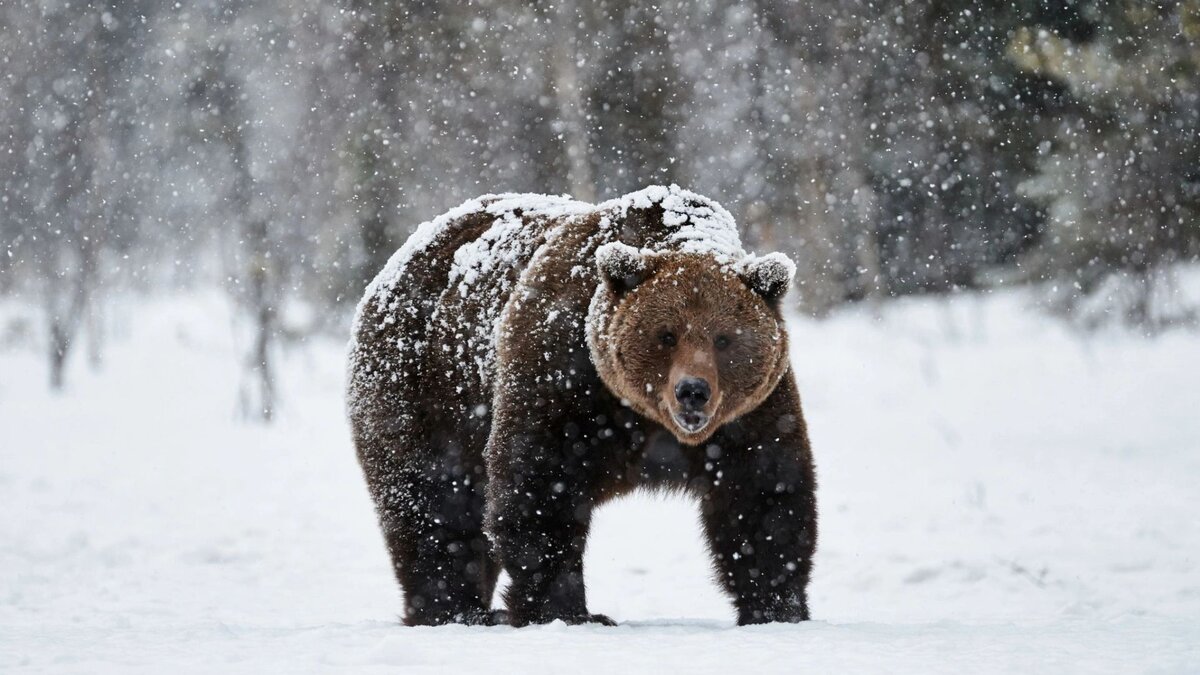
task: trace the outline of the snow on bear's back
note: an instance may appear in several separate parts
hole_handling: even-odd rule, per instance
[[[484,210],[497,218],[482,235],[458,248],[454,254],[454,262],[449,275],[449,283],[464,299],[473,292],[478,281],[492,273],[523,264],[531,255],[544,234],[543,228],[530,226],[530,221],[550,222],[589,212],[595,207],[569,198],[535,194],[506,194],[484,204]],[[487,292],[500,295],[508,288],[485,288]]]
[[[369,302],[373,302],[379,311],[385,311],[392,292],[404,277],[408,267],[416,255],[435,245],[446,231],[471,214],[486,213],[497,217],[491,226],[482,236],[456,249],[450,278],[458,284],[460,293],[465,296],[480,273],[492,269],[506,256],[511,256],[516,245],[526,239],[521,217],[554,218],[590,212],[594,207],[567,197],[536,194],[505,193],[486,195],[469,200],[429,221],[423,222],[394,254],[367,287],[356,311],[355,326],[356,333]]]
[[[616,234],[613,223],[622,221],[630,210],[647,210],[659,205],[663,211],[663,232],[648,245],[653,249],[712,255],[721,263],[734,263],[746,257],[734,219],[727,210],[713,200],[675,185],[654,185],[596,205],[587,204],[568,197],[528,193],[489,194],[470,200],[419,226],[368,286],[356,312],[355,329],[357,333],[368,305],[373,302],[377,312],[386,315],[405,308],[394,306],[393,293],[416,254],[437,245],[447,231],[471,214],[486,213],[495,218],[483,233],[455,249],[447,283],[464,299],[479,289],[479,280],[495,276],[495,272],[526,262],[544,233],[543,228],[530,226],[531,221],[552,221],[598,212],[604,214],[597,236],[605,241]],[[499,295],[508,288],[488,288],[487,292]]]

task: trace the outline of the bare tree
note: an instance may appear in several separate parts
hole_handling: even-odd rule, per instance
[[[567,162],[567,181],[570,192],[575,198],[588,202],[595,201],[595,185],[592,175],[589,130],[586,117],[586,105],[579,70],[579,34],[581,19],[574,0],[562,0],[555,5],[554,25],[557,29],[552,44],[552,76],[550,80],[558,111],[558,124],[563,137]]]
[[[100,231],[92,209],[95,203],[89,194],[95,169],[95,145],[88,142],[104,103],[107,56],[98,54],[104,28],[99,13],[75,11],[66,6],[47,16],[34,38],[39,45],[38,51],[51,57],[47,62],[60,71],[33,76],[28,92],[32,106],[42,113],[37,119],[37,138],[30,168],[34,185],[40,188],[35,204],[40,230],[34,255],[40,274],[44,307],[47,321],[49,378],[51,389],[63,388],[66,363],[95,287]],[[77,67],[98,58],[94,70]]]
[[[221,143],[227,150],[232,172],[227,200],[230,213],[239,225],[235,241],[226,243],[231,291],[236,303],[251,326],[251,344],[245,355],[245,376],[241,390],[242,411],[248,417],[270,422],[275,415],[276,395],[272,358],[279,301],[279,265],[273,247],[269,207],[256,205],[257,182],[252,172],[249,133],[250,118],[246,106],[242,82],[230,65],[228,44],[221,42],[207,52],[199,72],[189,85],[189,98],[194,107],[197,133],[202,137]]]

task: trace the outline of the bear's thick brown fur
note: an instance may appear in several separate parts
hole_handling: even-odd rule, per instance
[[[582,559],[592,513],[600,503],[640,486],[683,489],[697,498],[719,584],[733,597],[739,624],[808,619],[806,590],[816,538],[815,476],[778,304],[794,273],[789,260],[779,254],[757,257],[743,252],[732,218],[715,202],[678,188],[655,186],[597,206],[536,194],[480,197],[420,227],[371,284],[359,307],[350,353],[348,407],[355,444],[404,596],[407,624],[585,622],[612,622],[586,609]],[[489,607],[500,567],[510,573],[506,615]]]

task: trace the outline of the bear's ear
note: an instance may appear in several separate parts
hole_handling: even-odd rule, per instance
[[[777,301],[787,292],[795,275],[796,267],[792,260],[783,253],[775,252],[761,256],[749,255],[738,266],[739,275],[751,289],[769,302]]]
[[[631,290],[644,281],[651,271],[648,257],[638,249],[621,242],[610,242],[599,247],[596,252],[597,269],[602,280],[617,294],[622,294]]]

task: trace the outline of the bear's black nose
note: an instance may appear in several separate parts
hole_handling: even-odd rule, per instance
[[[711,389],[709,383],[703,379],[691,377],[685,377],[678,382],[675,388],[675,396],[685,411],[693,411],[702,409],[709,400],[711,395]]]

